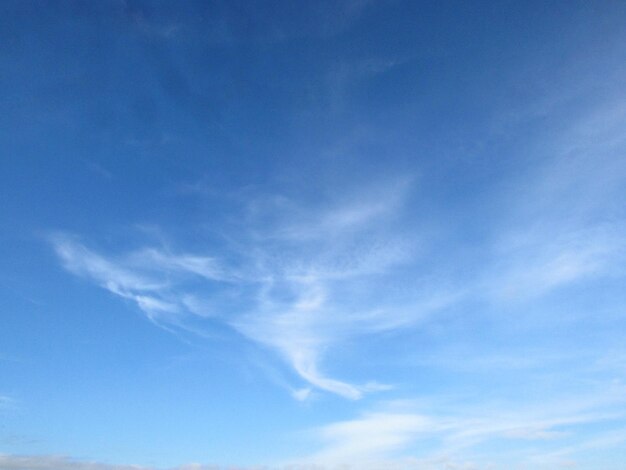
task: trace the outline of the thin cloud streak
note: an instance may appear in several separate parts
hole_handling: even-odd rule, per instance
[[[354,419],[332,423],[313,430],[312,434],[322,445],[322,450],[303,459],[303,462],[332,466],[343,465],[363,465],[367,468],[376,468],[371,462],[401,462],[406,454],[422,442],[430,442],[429,451],[421,462],[466,461],[479,460],[480,452],[476,450],[489,444],[507,442],[515,444],[525,461],[538,461],[537,442],[546,449],[542,454],[542,460],[552,460],[556,456],[575,455],[590,447],[590,443],[597,442],[599,446],[609,446],[621,441],[623,433],[606,433],[600,427],[594,438],[582,440],[576,437],[576,431],[585,425],[615,423],[624,417],[623,405],[626,401],[626,390],[622,387],[613,388],[604,393],[590,397],[583,396],[568,402],[548,402],[531,406],[525,404],[521,407],[489,407],[483,403],[479,408],[465,407],[459,411],[448,407],[448,411],[437,414],[420,412],[418,405],[404,404],[400,406],[391,403],[381,406]],[[509,457],[492,468],[506,468],[510,461]],[[500,457],[494,453],[490,461],[496,462]]]

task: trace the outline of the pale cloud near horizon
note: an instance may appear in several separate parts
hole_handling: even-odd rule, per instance
[[[354,419],[334,422],[310,431],[322,445],[322,449],[302,460],[322,465],[354,465],[358,468],[392,468],[395,461],[398,468],[412,468],[410,461],[411,449],[423,442],[435,443],[427,455],[413,461],[420,463],[414,468],[430,468],[426,462],[476,462],[476,468],[516,468],[512,462],[516,454],[524,461],[535,461],[539,468],[548,468],[568,459],[575,459],[588,448],[600,448],[626,442],[626,435],[621,428],[597,431],[589,438],[580,440],[575,437],[576,430],[585,425],[618,423],[624,416],[623,406],[626,401],[626,387],[615,385],[595,393],[562,400],[551,399],[533,404],[527,403],[518,406],[492,405],[483,402],[480,406],[466,406],[455,410],[454,406],[443,406],[447,411],[434,414],[421,402],[381,402],[369,411]],[[482,445],[493,443],[515,443],[517,449],[512,454],[509,446],[505,445],[486,460],[480,450]],[[540,451],[534,443],[542,443],[548,447]],[[442,464],[431,468],[449,468]]]
[[[626,388],[615,385],[598,393],[578,396],[565,401],[552,399],[515,407],[499,404],[462,407],[447,406],[447,412],[434,413],[420,400],[379,402],[353,419],[337,421],[309,430],[308,437],[319,444],[319,450],[312,454],[280,463],[251,466],[206,465],[197,463],[171,467],[166,470],[343,470],[350,469],[381,470],[449,470],[453,469],[496,470],[524,469],[529,462],[539,469],[552,469],[573,464],[587,451],[609,448],[626,442],[626,433],[617,425],[624,416],[623,406],[626,402]],[[158,470],[150,466],[105,463],[77,460],[69,457],[56,455],[0,455],[0,470]],[[600,428],[588,437],[576,437],[576,430],[587,425],[595,426],[608,423],[609,428]],[[423,442],[435,443],[426,454],[419,457],[412,456],[411,449]],[[501,447],[500,451],[485,454],[481,449],[492,442]]]

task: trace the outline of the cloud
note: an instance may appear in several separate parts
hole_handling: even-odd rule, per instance
[[[311,457],[313,461],[341,463],[378,460],[390,453],[406,446],[417,434],[429,432],[435,425],[427,417],[414,414],[386,413],[373,413],[354,420],[338,422],[326,426],[318,430],[319,437],[328,443],[326,449]]]
[[[335,347],[357,337],[412,328],[451,308],[475,306],[505,310],[519,302],[537,302],[554,292],[588,280],[622,275],[626,254],[624,208],[617,202],[626,182],[626,163],[617,150],[625,112],[611,108],[604,113],[610,125],[596,117],[569,123],[568,129],[543,144],[544,160],[525,168],[520,176],[512,177],[501,193],[492,187],[494,195],[503,201],[486,221],[487,235],[480,242],[480,256],[457,263],[454,254],[473,253],[476,247],[460,238],[442,236],[452,246],[439,246],[424,237],[407,202],[418,195],[414,177],[385,178],[354,188],[331,188],[312,197],[246,192],[240,206],[231,210],[231,223],[223,226],[225,242],[217,252],[207,245],[205,253],[148,245],[122,254],[94,250],[75,237],[59,233],[50,240],[65,269],[135,303],[157,325],[204,333],[217,322],[276,352],[308,386],[289,386],[290,391],[312,387],[355,400],[374,390],[369,386],[334,377],[343,368],[339,356],[331,356]],[[300,400],[310,395],[305,392],[292,394]]]
[[[150,267],[153,270],[171,273],[182,273],[193,274],[212,281],[226,281],[233,280],[234,276],[225,272],[221,267],[215,258],[204,256],[181,254],[176,255],[152,248],[147,248],[133,253],[129,260],[130,264],[142,268]]]
[[[626,400],[624,387],[613,388],[590,396],[583,395],[569,401],[551,400],[533,404],[490,405],[483,402],[476,406],[469,405],[457,409],[440,401],[426,413],[419,410],[424,407],[424,401],[380,403],[357,418],[331,423],[312,430],[312,435],[322,444],[319,451],[302,459],[302,462],[335,468],[343,466],[358,468],[512,468],[511,463],[514,459],[523,466],[524,462],[542,462],[541,468],[551,468],[542,464],[560,462],[566,457],[575,455],[593,447],[614,447],[624,441],[624,430],[605,431],[624,417],[623,406]],[[587,424],[593,430],[591,436],[576,436],[576,431]],[[494,446],[502,451],[490,452],[486,462],[479,450]],[[420,449],[421,458],[405,456],[416,454],[415,449]],[[440,413],[433,413],[432,409],[439,409]]]
[[[103,287],[115,293],[130,291],[153,291],[163,287],[161,283],[124,268],[117,262],[107,259],[91,250],[65,234],[56,234],[51,237],[51,241],[57,254],[67,270],[77,275],[90,278],[97,282]]]
[[[296,400],[301,401],[305,401],[310,397],[311,393],[311,388],[300,388],[302,389],[293,390],[292,395]]]
[[[149,318],[156,322],[179,312],[180,308],[175,299],[168,298],[168,287],[169,281],[164,277],[159,278],[153,275],[130,267],[126,260],[105,257],[88,248],[74,238],[66,234],[55,234],[50,240],[64,267],[69,271],[79,276],[90,279],[95,282],[101,287],[123,298],[134,301],[140,309],[144,311]]]
[[[335,377],[333,371],[342,369],[340,361],[328,362],[332,349],[354,337],[411,328],[454,306],[496,303],[500,309],[520,301],[537,301],[555,291],[607,275],[619,275],[626,253],[626,232],[618,205],[610,203],[625,183],[618,170],[626,168],[612,149],[617,136],[604,146],[582,138],[586,134],[573,130],[575,146],[565,152],[562,143],[548,147],[545,163],[531,169],[507,186],[500,212],[491,221],[492,233],[485,238],[484,256],[445,271],[439,266],[456,264],[444,246],[435,253],[428,253],[429,245],[414,226],[406,223],[409,199],[415,196],[414,178],[406,177],[376,182],[359,188],[331,190],[312,200],[281,195],[247,193],[237,212],[237,222],[223,229],[229,241],[215,253],[193,253],[164,246],[144,246],[127,253],[107,253],[90,249],[76,237],[57,233],[50,240],[65,269],[135,303],[156,325],[204,333],[216,322],[226,325],[261,345],[273,350],[310,386],[351,399],[359,399],[372,388]],[[455,250],[473,250],[460,241]],[[292,394],[300,400],[310,395],[305,392]],[[613,112],[611,119],[621,121],[622,113]],[[418,262],[422,254],[431,264]],[[584,176],[591,171],[595,178]]]
[[[489,296],[502,300],[520,298],[536,297],[560,287],[590,278],[609,274],[625,253],[624,233],[620,226],[574,228],[568,233],[556,233],[549,231],[527,231],[508,241],[506,248],[499,248],[501,260],[497,262],[488,286]]]
[[[49,240],[65,268],[76,275],[89,279],[116,295],[134,302],[152,321],[167,328],[176,327],[201,333],[216,321],[279,353],[300,377],[312,386],[352,399],[359,399],[364,393],[387,390],[384,385],[357,385],[329,377],[322,368],[325,352],[341,341],[354,336],[403,327],[420,320],[427,312],[441,308],[445,303],[419,291],[396,300],[391,289],[389,298],[372,299],[371,294],[373,285],[395,284],[396,269],[408,263],[413,257],[415,241],[403,236],[394,221],[398,218],[411,187],[411,179],[403,179],[334,197],[322,204],[308,204],[283,197],[258,197],[247,200],[242,209],[242,223],[230,236],[238,241],[220,252],[220,258],[210,255],[175,251],[166,246],[144,246],[130,252],[105,254],[88,247],[76,237],[61,233],[53,234]],[[293,395],[300,400],[309,395],[303,392]]]
[[[621,94],[605,102],[596,100],[571,115],[563,116],[560,109],[554,108],[541,120],[559,120],[559,132],[538,132],[530,144],[533,153],[520,155],[516,162],[516,174],[503,177],[505,184],[490,188],[490,199],[497,201],[491,208],[492,213],[482,220],[477,210],[478,220],[473,223],[484,223],[488,228],[478,244],[482,259],[470,262],[470,271],[475,275],[467,277],[459,276],[455,281],[467,287],[468,298],[497,303],[500,308],[521,301],[536,301],[555,292],[589,281],[625,275],[623,267],[626,258],[626,211],[621,203],[626,185],[626,155],[623,151],[625,141],[623,130],[626,125],[626,109]]]
[[[14,405],[15,401],[14,399],[8,396],[4,395],[0,395],[0,410],[7,408],[9,408]]]

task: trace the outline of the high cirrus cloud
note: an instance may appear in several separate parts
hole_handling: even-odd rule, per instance
[[[481,402],[479,406],[463,405],[460,409],[435,397],[428,407],[424,401],[381,403],[356,418],[333,422],[312,430],[310,434],[321,443],[320,451],[302,459],[302,461],[330,467],[344,465],[370,469],[385,468],[425,469],[430,468],[475,468],[517,468],[513,462],[512,447],[521,462],[534,462],[537,468],[555,468],[568,459],[577,458],[590,448],[590,443],[599,448],[626,441],[626,434],[620,426],[612,430],[611,424],[624,417],[623,406],[626,398],[624,386],[613,386],[593,394],[571,397],[569,401],[547,400],[542,403],[527,403],[517,407]],[[428,441],[430,451],[419,459],[407,457],[415,447]],[[585,425],[597,428],[592,439],[581,439],[575,431]],[[503,451],[489,453],[489,460],[483,460],[479,448],[494,445]],[[438,412],[432,409],[448,410]]]
[[[415,241],[403,236],[394,225],[410,188],[410,181],[403,180],[376,190],[330,202],[323,207],[309,207],[285,198],[262,198],[249,202],[242,212],[244,223],[238,232],[242,248],[231,248],[217,256],[176,251],[162,246],[146,246],[124,253],[107,253],[93,249],[75,236],[59,232],[49,238],[64,267],[74,274],[89,279],[118,296],[131,300],[154,322],[167,328],[174,326],[203,332],[202,321],[208,319],[226,324],[253,340],[277,351],[293,368],[295,372],[312,386],[352,399],[360,398],[364,392],[384,389],[385,386],[355,385],[330,377],[322,371],[323,352],[345,337],[394,328],[417,321],[423,313],[436,307],[439,300],[431,301],[432,293],[425,300],[419,293],[411,298],[371,298],[371,286],[394,282],[394,269],[412,260]]]
[[[358,400],[365,392],[382,388],[340,380],[327,373],[327,352],[349,337],[408,328],[453,305],[476,302],[496,303],[501,306],[520,300],[532,300],[586,279],[619,273],[620,260],[625,259],[624,230],[620,207],[610,203],[623,187],[624,180],[615,169],[623,169],[623,158],[617,158],[612,145],[579,140],[574,125],[570,140],[578,144],[567,153],[557,144],[543,166],[511,181],[511,194],[501,195],[507,209],[490,221],[494,234],[482,241],[488,246],[477,260],[466,259],[463,268],[454,269],[454,258],[441,249],[430,254],[418,228],[406,225],[407,201],[416,194],[414,179],[402,178],[351,191],[336,191],[313,203],[285,196],[264,194],[247,197],[238,210],[239,222],[224,229],[231,243],[200,253],[158,245],[145,245],[131,251],[95,250],[79,239],[63,232],[49,238],[65,269],[135,303],[155,323],[166,328],[176,327],[202,333],[209,322],[222,322],[254,341],[276,351],[309,386]],[[308,387],[293,394],[300,399],[310,396]],[[430,262],[421,265],[423,251]],[[459,245],[469,253],[475,248]],[[594,178],[584,176],[592,170]]]

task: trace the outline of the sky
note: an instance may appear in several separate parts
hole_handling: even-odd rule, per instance
[[[626,450],[626,3],[618,1],[401,1],[397,0],[273,1],[4,1],[0,6],[0,470],[80,470],[339,469],[456,470],[543,469],[624,470]]]

